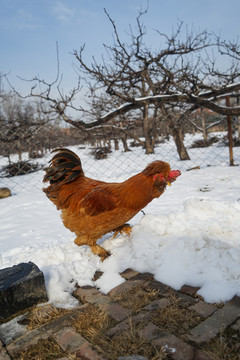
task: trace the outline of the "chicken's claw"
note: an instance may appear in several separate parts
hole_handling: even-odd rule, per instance
[[[112,254],[111,253],[100,246],[96,244],[97,245],[92,245],[90,246],[93,253],[99,256],[100,257],[102,262],[108,257]]]
[[[124,234],[128,236],[130,236],[132,229],[130,225],[129,224],[125,224],[113,230],[115,232],[113,236],[113,239],[117,237],[118,233],[119,234],[123,235]]]
[[[101,263],[102,262],[111,255],[111,252],[107,251],[103,254],[101,254],[99,255],[101,259]]]

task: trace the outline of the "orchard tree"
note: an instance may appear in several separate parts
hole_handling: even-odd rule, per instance
[[[147,154],[154,153],[154,138],[158,119],[166,116],[166,122],[175,142],[181,160],[190,159],[184,144],[183,125],[189,115],[198,108],[206,108],[223,115],[240,115],[240,105],[226,107],[223,100],[226,95],[235,96],[240,93],[240,72],[239,68],[240,48],[238,42],[224,41],[219,37],[205,30],[201,31],[185,28],[181,21],[171,35],[167,35],[158,30],[159,42],[158,48],[154,50],[145,42],[146,30],[142,22],[142,18],[148,11],[141,11],[136,19],[136,28],[134,32],[130,26],[128,42],[121,40],[116,24],[105,9],[106,15],[112,26],[114,38],[112,45],[103,45],[105,52],[100,62],[93,57],[89,64],[84,58],[85,45],[73,52],[81,81],[85,81],[90,99],[90,107],[85,108],[74,105],[80,90],[80,83],[67,95],[60,91],[59,72],[56,80],[50,84],[38,78],[33,78],[34,84],[29,95],[38,97],[49,102],[52,111],[58,113],[64,121],[86,132],[100,126],[115,126],[126,132],[130,133],[127,123],[132,120],[129,114],[136,114],[140,120],[143,133],[145,139],[144,144]],[[75,120],[68,115],[68,107],[77,110],[82,116]],[[56,84],[59,96],[52,96],[52,90]],[[40,84],[43,90],[39,92],[36,84]],[[124,116],[124,125],[118,120]],[[220,58],[224,58],[224,62],[219,62]],[[98,103],[96,108],[96,98]]]
[[[19,161],[22,161],[22,156],[23,152],[28,152],[30,158],[34,154],[43,149],[42,147],[44,135],[42,129],[53,120],[48,117],[42,110],[42,104],[26,101],[15,95],[10,93],[3,96],[0,105],[0,124],[1,128],[0,137],[0,153],[8,158],[10,163],[10,156],[17,153],[18,155]]]

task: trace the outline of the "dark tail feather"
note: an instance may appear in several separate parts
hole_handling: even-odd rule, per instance
[[[75,153],[68,149],[64,148],[60,148],[52,151],[53,152],[57,152],[50,161],[50,166],[45,168],[44,169],[46,173],[43,179],[43,182],[47,182],[49,181],[51,185],[54,184],[56,185],[60,183],[63,184],[68,183],[84,175],[81,164],[80,158]]]

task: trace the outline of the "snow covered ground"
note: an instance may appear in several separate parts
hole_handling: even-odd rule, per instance
[[[81,158],[87,176],[108,181],[122,181],[142,170],[150,162],[155,159],[169,161],[173,169],[180,169],[183,173],[172,186],[168,188],[162,196],[151,203],[144,209],[145,215],[140,211],[130,222],[134,227],[130,237],[120,235],[113,240],[112,234],[105,235],[100,241],[101,245],[111,252],[111,256],[102,263],[97,256],[93,255],[87,246],[77,247],[74,243],[74,234],[65,228],[61,221],[59,212],[41,191],[43,171],[19,177],[16,188],[16,179],[0,179],[0,186],[14,186],[14,196],[0,200],[0,269],[22,262],[34,261],[44,273],[50,302],[58,306],[69,307],[77,305],[77,301],[71,295],[76,283],[80,285],[94,285],[105,293],[125,280],[118,274],[128,268],[153,273],[156,279],[177,289],[186,284],[202,287],[198,292],[207,302],[216,302],[225,301],[240,293],[240,166],[228,167],[228,149],[219,147],[219,166],[204,167],[199,170],[185,171],[197,163],[190,161],[180,162],[174,154],[166,152],[166,143],[164,153],[157,147],[155,155],[147,156],[139,148],[127,154],[120,151],[111,153],[108,159],[95,161],[86,149],[70,148],[78,153]],[[201,156],[209,159],[210,165],[213,154],[213,148],[204,148]],[[95,283],[92,279],[96,270],[102,270],[103,274]],[[234,148],[234,159],[240,159],[240,148]],[[37,178],[37,185],[33,190],[31,184],[35,183]],[[194,157],[195,148],[189,153]],[[121,167],[124,162],[125,170]],[[198,162],[201,166],[201,157]]]

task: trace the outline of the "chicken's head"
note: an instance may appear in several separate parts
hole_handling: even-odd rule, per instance
[[[177,177],[181,175],[181,171],[179,170],[171,170],[166,178],[162,173],[155,174],[153,177],[153,182],[158,181],[166,184],[169,185],[177,179]]]

